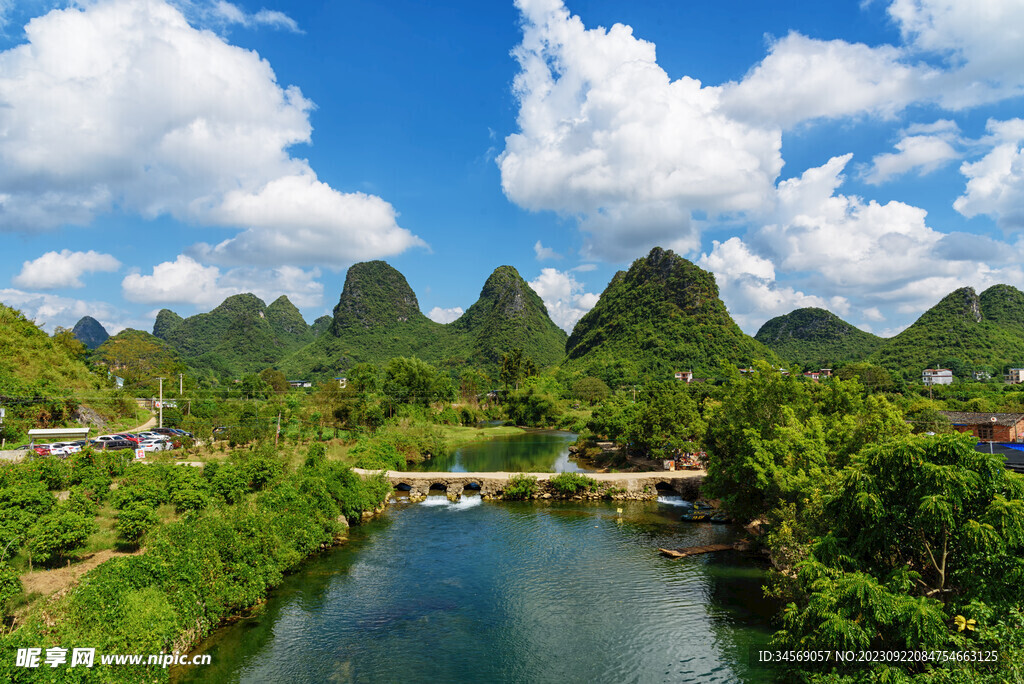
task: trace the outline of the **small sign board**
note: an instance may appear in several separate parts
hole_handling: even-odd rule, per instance
[[[139,448],[135,450],[135,457],[138,459],[144,459],[145,457],[145,453],[144,449]]]

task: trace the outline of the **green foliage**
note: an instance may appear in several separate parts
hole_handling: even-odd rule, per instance
[[[613,387],[635,383],[643,379],[671,379],[675,370],[688,369],[705,376],[714,373],[722,361],[747,366],[757,359],[778,360],[774,353],[743,333],[729,315],[719,295],[714,276],[670,251],[654,248],[647,257],[636,260],[627,272],[618,272],[603,292],[597,304],[579,320],[567,343],[565,368],[578,375],[598,377]]]
[[[17,571],[8,563],[0,561],[0,617],[5,617],[9,614],[15,599],[23,593],[23,588]]]
[[[142,503],[135,502],[118,513],[116,527],[119,538],[131,543],[138,543],[145,534],[159,523],[159,518],[154,508]]]
[[[417,358],[398,357],[390,360],[384,368],[384,381],[383,392],[390,405],[407,404],[418,404],[424,406],[437,401],[452,401],[455,396],[455,391],[448,376],[436,370],[433,366]]]
[[[364,481],[351,471],[329,462],[322,462],[292,474],[268,480],[264,489],[243,495],[237,504],[213,507],[193,513],[178,523],[150,526],[152,510],[138,504],[120,511],[117,526],[122,538],[138,541],[146,528],[146,554],[115,558],[88,572],[70,592],[32,611],[14,633],[0,637],[2,648],[18,645],[89,644],[101,652],[146,653],[189,649],[230,615],[258,604],[283,575],[323,545],[332,543],[343,529],[338,516],[358,520],[362,511],[376,509],[390,492],[390,484],[382,477]],[[136,465],[139,477],[170,482],[171,473],[193,469]],[[218,475],[229,466],[243,472],[251,465],[244,459],[214,468]],[[192,475],[181,475],[177,487],[192,483]],[[145,670],[146,681],[161,676],[161,672]],[[0,567],[0,597],[7,585]],[[276,454],[262,453],[261,458],[275,460]]]
[[[305,463],[305,467],[310,468],[315,468],[322,467],[326,460],[326,447],[323,443],[315,442],[309,445],[307,452],[307,457]]]
[[[594,479],[578,473],[565,472],[552,476],[549,480],[549,485],[555,492],[564,496],[570,496],[584,491],[588,491],[594,489],[598,483]]]
[[[825,487],[822,508],[804,521],[818,535],[791,580],[779,575],[774,582],[776,594],[790,598],[776,641],[785,647],[807,649],[826,648],[897,650],[981,650],[983,644],[1002,650],[1012,644],[1017,652],[1003,653],[998,664],[956,663],[963,681],[983,681],[983,676],[1015,662],[1020,674],[1022,640],[995,641],[997,634],[1005,635],[1007,624],[1019,623],[1024,591],[1024,480],[1004,469],[1000,458],[974,451],[974,439],[959,435],[902,438],[862,449]],[[977,633],[959,633],[955,627],[957,615],[976,621]],[[919,673],[934,666],[918,663],[901,666],[903,674]],[[855,672],[849,665],[834,664],[828,668],[843,675]]]
[[[43,516],[28,529],[29,547],[33,560],[45,564],[51,561],[58,561],[71,555],[82,547],[89,535],[99,528],[92,519],[73,511],[60,508]]]
[[[858,329],[826,310],[812,307],[794,310],[788,314],[771,319],[761,326],[754,338],[779,355],[782,359],[808,369],[831,368],[850,362],[863,360],[885,343],[884,339]]]
[[[562,415],[562,409],[556,396],[535,385],[532,385],[509,393],[504,400],[504,407],[509,420],[516,425],[543,427],[557,425]]]
[[[504,498],[510,500],[526,500],[531,498],[537,491],[537,477],[521,473],[517,473],[510,477],[504,489],[503,494]]]
[[[359,440],[349,453],[355,458],[356,467],[374,470],[386,470],[403,471],[406,467],[406,459],[397,449],[394,443],[385,439],[368,438]]]
[[[286,376],[279,370],[272,368],[268,368],[261,371],[260,376],[263,381],[277,394],[284,394],[289,390],[290,386]]]
[[[784,376],[766,364],[757,364],[755,372],[733,378],[720,404],[716,405],[704,416],[708,426],[705,442],[708,454],[707,493],[720,498],[735,517],[749,521],[786,502],[803,507],[812,490],[820,485],[865,445],[905,435],[909,430],[898,410],[883,397],[867,394],[858,382],[837,380],[819,384],[802,382],[791,376]]]
[[[178,354],[163,341],[145,332],[133,329],[126,329],[108,339],[94,351],[94,359],[109,368],[112,373],[124,379],[125,388],[143,389],[155,393],[158,386],[157,378],[175,376],[187,369]]]
[[[576,381],[572,386],[572,394],[575,398],[593,405],[606,399],[611,395],[611,391],[607,384],[599,378],[591,377],[584,377]]]

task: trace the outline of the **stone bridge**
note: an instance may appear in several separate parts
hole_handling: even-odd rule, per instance
[[[465,491],[476,491],[484,498],[501,498],[510,478],[521,473],[496,472],[409,472],[387,471],[387,476],[396,490],[407,491],[412,500],[424,498],[430,493],[445,494],[451,501],[459,500]],[[654,499],[660,494],[679,494],[686,498],[698,498],[701,483],[706,474],[704,470],[620,473],[584,473],[588,477],[594,479],[603,491],[590,494],[591,498],[599,498],[606,494],[615,499]],[[537,478],[538,489],[536,498],[552,498],[546,482],[557,473],[524,473]],[[377,474],[382,471],[353,468],[354,472],[364,476]]]

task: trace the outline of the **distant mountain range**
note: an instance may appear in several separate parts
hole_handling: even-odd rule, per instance
[[[887,340],[862,331],[822,308],[803,308],[767,321],[752,339],[740,330],[721,301],[713,275],[670,251],[656,248],[625,271],[616,272],[593,309],[582,317],[569,337],[550,320],[544,303],[512,266],[500,266],[487,279],[476,301],[456,322],[438,324],[422,314],[415,294],[402,274],[381,260],[352,265],[332,316],[321,316],[310,326],[284,295],[268,305],[253,294],[234,295],[210,312],[184,318],[165,308],[158,313],[152,335],[193,369],[224,380],[275,366],[291,377],[316,380],[341,375],[360,362],[382,363],[396,356],[415,356],[457,374],[470,366],[486,371],[496,383],[502,356],[518,347],[541,368],[561,365],[563,377],[597,376],[614,385],[671,378],[675,371],[694,371],[698,377],[716,375],[721,365],[746,366],[757,360],[806,368],[837,367],[850,362],[867,361],[914,376],[928,366],[952,366],[960,376],[978,369],[1000,374],[1007,366],[1024,366],[1024,293],[1008,285],[995,285],[978,295],[969,287],[950,293],[899,335]],[[102,345],[107,333],[96,320],[86,316],[75,326],[74,335],[93,350]]]
[[[951,367],[962,378],[977,369],[999,375],[1007,366],[1024,367],[1024,293],[1009,285],[994,285],[978,295],[972,287],[960,288],[949,294],[919,317],[912,325],[893,338],[883,339],[859,330],[823,309],[800,309],[766,322],[755,337],[788,362],[808,367],[820,367],[864,360],[917,378],[925,367]]]

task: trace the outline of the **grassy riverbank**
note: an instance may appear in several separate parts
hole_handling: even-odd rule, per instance
[[[204,469],[108,462],[92,463],[98,478],[115,474],[119,487],[94,489],[118,511],[117,523],[138,518],[137,514],[170,504],[182,517],[166,523],[156,522],[139,538],[145,553],[113,558],[83,575],[77,585],[37,602],[8,624],[9,631],[0,640],[0,681],[162,681],[167,672],[159,668],[97,667],[93,668],[17,668],[15,655],[18,648],[76,648],[95,648],[97,655],[186,651],[224,620],[261,602],[272,587],[310,555],[344,538],[348,523],[381,506],[391,488],[381,477],[364,481],[342,465],[325,459],[322,447],[313,446],[301,466],[293,469],[270,447],[235,455],[222,463],[209,463]],[[38,462],[4,468],[6,496],[13,488],[33,487],[50,505],[48,516],[74,522],[85,518],[79,497],[58,504],[46,487],[67,485],[59,473],[44,483]],[[30,524],[24,531],[28,547],[38,543],[42,531]],[[53,561],[60,564],[76,555],[74,549],[54,550]]]

